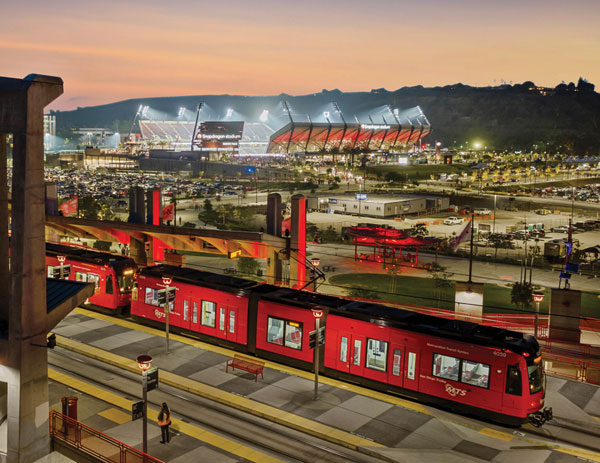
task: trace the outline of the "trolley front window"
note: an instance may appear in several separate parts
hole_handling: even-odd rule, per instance
[[[544,381],[544,375],[543,370],[541,365],[541,361],[532,365],[527,365],[528,373],[530,394],[534,394],[539,392],[542,390]]]
[[[132,274],[126,275],[121,275],[117,277],[119,288],[120,293],[129,293],[133,290],[134,283],[133,272]]]

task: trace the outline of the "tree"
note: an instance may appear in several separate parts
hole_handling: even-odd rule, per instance
[[[410,235],[414,237],[421,238],[423,238],[429,235],[429,231],[424,223],[415,223],[410,229]]]
[[[237,269],[240,274],[251,275],[256,275],[261,268],[261,265],[259,261],[253,258],[249,257],[240,257],[237,262]]]
[[[512,241],[510,238],[503,234],[493,233],[488,236],[488,243],[492,245],[495,249],[495,254],[494,258],[496,259],[498,250],[500,248],[508,249],[512,249],[513,246]]]
[[[447,271],[447,268],[435,262],[430,265],[430,266],[427,270],[430,274],[432,279],[434,280],[435,294],[437,301],[437,306],[441,308],[440,304],[442,297],[446,290],[452,286],[452,282],[450,280],[452,273]]]
[[[81,197],[78,201],[78,206],[80,214],[83,218],[97,220],[99,216],[102,209],[101,204],[92,197]]]
[[[511,295],[511,302],[517,306],[522,309],[526,309],[531,307],[533,300],[533,287],[530,283],[526,282],[517,282],[513,284]]]
[[[390,293],[395,294],[396,290],[396,276],[401,274],[401,269],[399,265],[395,264],[392,264],[387,267],[387,272],[390,277]]]
[[[212,225],[216,225],[218,219],[218,215],[209,199],[204,200],[204,207],[203,211],[198,214],[199,220],[204,222],[204,223]]]

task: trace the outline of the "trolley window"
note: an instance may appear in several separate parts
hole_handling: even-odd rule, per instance
[[[214,328],[215,327],[216,311],[216,303],[208,301],[202,301],[202,325]]]
[[[183,320],[186,321],[188,320],[189,310],[189,302],[188,300],[184,300],[183,303]]]
[[[267,342],[299,350],[302,350],[302,323],[285,320],[272,317],[268,317],[267,336]]]
[[[400,376],[401,360],[402,354],[402,350],[400,349],[394,349],[393,354],[393,356],[392,375],[396,376]]]
[[[49,278],[60,279],[61,270],[61,266],[48,266],[47,269],[47,275]],[[63,265],[62,269],[62,273],[63,279],[69,279],[70,277],[71,269],[71,265],[69,264],[67,265]]]
[[[460,359],[441,354],[434,353],[433,358],[433,370],[432,374],[435,376],[452,380],[459,381]]]
[[[521,374],[518,365],[508,365],[507,375],[506,392],[508,394],[520,396],[522,395],[522,385]]]
[[[112,275],[108,275],[106,281],[106,294],[113,294],[113,280]]]
[[[461,382],[483,388],[488,388],[489,384],[489,379],[490,365],[464,360],[462,362],[462,371]]]
[[[230,310],[229,315],[229,331],[230,333],[234,333],[235,331],[235,312],[234,310]]]
[[[194,324],[198,322],[198,302],[193,302],[192,322],[192,323],[194,323]]]
[[[219,330],[224,331],[225,329],[225,322],[226,312],[225,308],[221,307],[219,310]]]
[[[99,289],[99,284],[100,278],[98,275],[85,273],[81,272],[77,272],[75,273],[76,281],[78,281],[92,283],[94,283],[95,287],[95,289]]]
[[[387,352],[388,344],[387,342],[373,339],[368,339],[367,342],[366,363],[365,367],[372,369],[384,372],[386,371],[387,359]]]
[[[353,363],[353,365],[358,366],[360,366],[360,363],[362,344],[361,340],[355,339],[354,342]]]
[[[347,354],[348,342],[348,338],[342,336],[340,342],[340,361],[343,362],[347,362]]]

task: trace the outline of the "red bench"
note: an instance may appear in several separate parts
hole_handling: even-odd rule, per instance
[[[226,372],[228,372],[228,368],[232,367],[233,370],[238,369],[246,371],[255,375],[255,381],[256,383],[259,373],[264,380],[263,372],[265,363],[262,361],[249,358],[236,354],[232,359],[227,362],[226,368]]]

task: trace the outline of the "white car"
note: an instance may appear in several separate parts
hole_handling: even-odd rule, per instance
[[[455,225],[463,223],[463,220],[457,217],[448,217],[450,218],[446,218],[443,223],[446,225]]]
[[[482,209],[475,209],[474,212],[477,215],[491,215],[492,211],[488,209],[484,208],[480,208]]]

